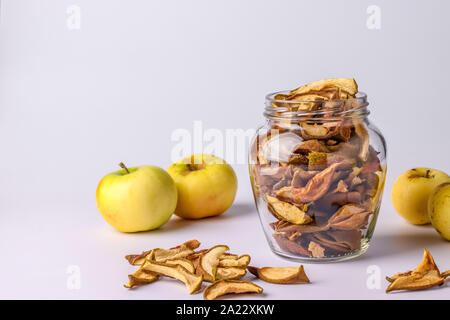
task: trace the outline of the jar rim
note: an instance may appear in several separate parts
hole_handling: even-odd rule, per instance
[[[274,120],[283,120],[288,118],[292,120],[296,118],[304,120],[317,120],[325,118],[332,113],[336,117],[364,117],[371,113],[367,110],[368,102],[366,93],[359,91],[356,93],[354,98],[344,99],[322,100],[315,101],[295,100],[285,100],[275,99],[275,96],[281,94],[285,95],[289,93],[287,90],[281,91],[270,93],[265,96],[265,106],[266,104],[264,115],[267,118]],[[293,110],[292,107],[300,104],[313,104],[317,106],[314,110]],[[280,106],[273,107],[274,102],[282,105]],[[343,108],[347,106],[354,106],[350,108]],[[326,108],[321,107],[326,106]]]

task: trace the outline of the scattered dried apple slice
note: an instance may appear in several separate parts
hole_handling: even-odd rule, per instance
[[[264,290],[262,288],[253,283],[248,281],[230,280],[219,280],[207,287],[204,292],[204,300],[213,300],[221,296],[228,294],[253,293],[261,294]]]
[[[163,262],[170,259],[170,260],[183,258],[193,253],[194,253],[194,249],[198,248],[200,246],[200,242],[196,240],[190,240],[176,247],[169,249],[154,249],[154,256],[153,260],[159,262]]]
[[[154,260],[162,262],[169,259],[174,259],[183,258],[194,253],[194,249],[198,248],[200,246],[200,242],[196,240],[190,240],[180,245],[169,249],[153,249],[155,254]],[[142,252],[141,254],[134,254],[125,256],[129,263],[133,265],[142,265],[149,254],[152,250]]]
[[[450,270],[446,270],[448,271],[444,271],[441,275],[444,279],[448,277],[450,277]]]
[[[220,257],[227,251],[229,250],[229,247],[225,245],[218,245],[211,248],[206,252],[200,256],[196,270],[196,274],[201,274],[206,279],[204,280],[215,281],[217,269],[220,261]]]
[[[153,261],[146,260],[142,267],[143,270],[151,272],[160,275],[165,276],[176,279],[183,282],[186,286],[190,294],[192,294],[199,290],[203,281],[203,276],[191,273],[186,269],[180,265],[170,265],[170,264]]]
[[[253,274],[262,280],[270,283],[281,284],[290,284],[309,283],[310,281],[305,272],[302,264],[298,268],[292,267],[268,267],[258,268],[250,266],[246,268]]]
[[[234,280],[242,278],[246,273],[246,269],[241,267],[219,267],[217,268],[216,279],[219,280]]]
[[[165,261],[166,264],[173,265],[179,265],[183,267],[188,271],[192,273],[195,273],[195,268],[193,264],[190,260],[183,258],[180,259],[168,260]]]
[[[249,264],[251,259],[249,255],[243,255],[236,259],[232,259],[234,258],[229,259],[225,258],[226,259],[221,259],[220,258],[218,267],[245,267]]]
[[[147,271],[143,269],[140,268],[132,274],[128,275],[129,280],[128,284],[125,284],[124,287],[129,288],[131,288],[151,283],[157,280],[158,279],[158,275],[152,272]]]
[[[405,272],[405,275],[396,277],[386,290],[386,293],[396,290],[419,290],[429,288],[444,283],[445,278],[441,274],[438,268],[435,263],[433,258],[427,249],[424,249],[424,254],[423,258],[421,262],[416,268],[416,269],[409,274]]]
[[[145,251],[140,254],[136,254],[126,255],[125,258],[131,265],[141,265],[144,263],[146,256],[152,251],[150,250],[146,251]]]
[[[412,271],[408,271],[404,272],[401,272],[394,275],[390,277],[388,276],[386,276],[386,280],[392,283],[393,282],[397,279],[401,277],[407,276],[411,275]]]
[[[269,210],[279,219],[295,224],[307,224],[313,222],[312,218],[307,215],[306,213],[296,206],[287,202],[282,201],[274,197],[267,196],[268,206]]]

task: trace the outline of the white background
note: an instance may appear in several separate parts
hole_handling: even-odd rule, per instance
[[[386,281],[381,279],[381,289],[370,290],[366,285],[368,266],[378,265],[382,277],[414,268],[421,259],[423,247],[430,249],[441,269],[450,269],[449,243],[440,238],[432,227],[412,227],[395,214],[390,201],[390,189],[395,176],[412,167],[425,166],[450,172],[448,139],[450,55],[448,1],[364,1],[360,0],[322,1],[192,0],[188,1],[46,0],[2,0],[1,4],[0,35],[0,298],[202,299],[201,295],[189,296],[182,284],[168,280],[130,291],[122,288],[133,268],[123,259],[123,255],[157,247],[171,247],[192,238],[200,240],[204,248],[219,243],[229,244],[233,252],[251,254],[253,266],[296,265],[271,254],[265,240],[254,207],[246,165],[233,165],[239,177],[239,189],[235,204],[227,213],[217,218],[193,222],[184,221],[175,217],[160,230],[136,234],[120,234],[103,221],[95,206],[95,189],[102,176],[117,169],[117,163],[122,160],[130,166],[148,164],[166,167],[171,163],[172,131],[181,128],[192,130],[194,120],[201,120],[205,129],[255,128],[263,123],[264,94],[327,77],[355,77],[370,101],[371,119],[383,132],[388,144],[388,177],[382,209],[371,247],[362,258],[344,263],[304,266],[312,281],[310,285],[282,286],[256,282],[265,288],[264,299],[362,298],[387,299],[449,298],[449,286],[418,292],[385,294]],[[377,4],[381,10],[381,30],[369,30],[366,25],[368,5]],[[78,5],[81,10],[81,30],[67,29],[68,5]],[[67,289],[68,265],[78,265],[81,271],[81,289]]]

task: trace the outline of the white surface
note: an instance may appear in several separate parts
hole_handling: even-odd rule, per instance
[[[421,260],[423,247],[430,249],[441,269],[450,269],[449,242],[442,241],[431,227],[411,227],[395,214],[390,203],[390,186],[397,175],[410,167],[427,166],[449,172],[448,123],[450,108],[447,100],[450,47],[448,40],[450,3],[446,1],[378,1],[382,12],[382,30],[374,31],[366,28],[368,2],[359,0],[310,2],[302,1],[124,1],[2,0],[1,5],[0,43],[0,173],[0,298],[47,298],[168,299],[201,298],[201,294],[190,297],[179,283],[163,281],[130,292],[122,287],[133,267],[127,265],[123,255],[155,247],[169,247],[195,237],[206,247],[219,243],[227,243],[234,252],[251,254],[254,266],[295,265],[272,254],[266,244],[253,204],[246,166],[234,165],[239,177],[239,191],[235,205],[221,217],[198,222],[188,222],[174,219],[158,231],[139,234],[121,234],[113,230],[102,220],[95,206],[95,188],[103,175],[116,169],[116,164],[121,160],[129,165],[150,164],[166,167],[170,164],[171,134],[177,128],[192,130],[193,121],[202,120],[205,128],[254,128],[262,123],[263,98],[266,93],[326,77],[353,76],[369,96],[371,119],[384,132],[388,145],[388,177],[383,206],[371,248],[362,258],[344,263],[306,266],[312,285],[280,286],[257,282],[265,288],[265,298],[282,299],[349,298],[449,298],[449,286],[426,291],[385,295],[383,291],[387,283],[382,279],[380,290],[369,290],[366,285],[368,265],[379,265],[382,277],[412,268]],[[66,28],[66,8],[74,3],[82,9],[81,30],[71,31]],[[81,267],[81,290],[68,290],[66,270],[70,264]]]

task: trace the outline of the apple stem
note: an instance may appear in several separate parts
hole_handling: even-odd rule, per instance
[[[120,162],[119,165],[121,168],[125,170],[128,175],[130,173],[128,169],[124,163],[122,162]]]

